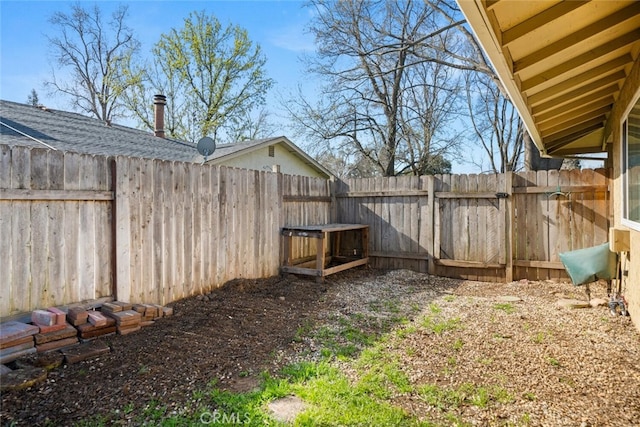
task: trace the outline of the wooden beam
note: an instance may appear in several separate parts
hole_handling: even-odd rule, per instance
[[[543,99],[543,102],[538,105],[531,108],[531,111],[533,111],[537,114],[554,109],[558,109],[563,107],[567,104],[573,102],[578,102],[586,97],[596,93],[601,93],[605,92],[609,95],[614,96],[620,89],[619,85],[620,79],[615,76],[609,76],[584,86],[578,89],[547,101]]]
[[[600,122],[600,123],[594,125],[586,128],[574,131],[576,133],[571,133],[564,137],[550,141],[545,141],[545,146],[547,153],[551,155],[558,150],[563,147],[570,144],[580,138],[588,135],[591,133],[603,128],[604,124]]]
[[[567,137],[574,140],[581,136],[585,135],[596,129],[603,127],[606,117],[603,115],[564,129],[556,132],[543,135],[545,144],[551,147],[557,141],[563,140],[564,142]]]
[[[550,22],[560,18],[578,8],[589,2],[588,0],[582,0],[578,1],[561,2],[530,18],[502,33],[502,45],[503,47]]]
[[[556,269],[563,270],[565,269],[564,265],[560,262],[542,261],[517,260],[516,260],[513,261],[514,265],[519,267],[538,268]]]
[[[515,194],[535,194],[552,193],[558,190],[558,186],[542,186],[540,187],[514,187],[512,191]],[[575,186],[568,185],[570,186],[562,186],[563,192],[579,193],[595,191],[608,191],[608,186],[604,185],[589,185]]]
[[[418,260],[422,260],[427,261],[431,259],[430,254],[423,253],[401,252],[387,252],[376,251],[368,253],[370,257],[379,258],[405,259]]]
[[[400,197],[407,196],[405,197],[418,196],[424,196],[428,194],[428,191],[424,190],[403,190],[399,191],[393,190],[388,191],[356,191],[352,192],[340,193],[335,195],[336,198],[348,198],[371,197]]]
[[[594,110],[606,106],[612,106],[615,101],[614,97],[608,93],[604,93],[604,97],[599,94],[594,94],[566,105],[537,116],[534,114],[536,121],[540,126],[547,121],[553,120],[557,118],[567,117],[587,111]]]
[[[465,261],[445,259],[435,259],[434,261],[436,265],[451,267],[474,268],[482,268],[501,269],[505,268],[505,264],[487,263],[475,261]]]
[[[497,198],[496,193],[486,192],[471,193],[467,192],[435,192],[435,197],[445,199],[493,199]]]
[[[559,65],[521,82],[520,90],[524,92],[535,88],[576,69],[600,58],[608,53],[612,52],[612,50],[605,50],[603,46],[609,47],[612,43],[608,43],[570,60],[563,62]],[[603,74],[620,69],[633,62],[633,57],[628,53],[625,54],[598,66],[589,68],[589,73],[596,75]],[[640,29],[632,34],[629,38],[640,38]],[[620,43],[624,42],[626,44],[631,43],[636,40],[629,40],[625,37]],[[593,54],[595,51],[600,52],[597,56]],[[574,76],[567,79],[573,80]],[[616,41],[622,39],[618,38]]]
[[[601,69],[598,73],[593,70],[590,70],[565,81],[541,91],[535,94],[529,95],[528,99],[531,105],[556,97],[558,94],[568,92],[583,92],[584,90],[582,85],[598,77],[603,74]],[[626,77],[624,70],[619,70],[606,76],[615,81],[623,81]],[[606,85],[609,81],[602,79]]]
[[[554,55],[558,54],[582,41],[597,35],[618,25],[640,14],[640,2],[633,2],[631,5],[599,20],[594,23],[579,30],[562,39],[550,44],[539,50],[530,54],[514,63],[514,73],[518,73]]]
[[[0,189],[0,200],[40,200],[63,201],[112,201],[115,197],[113,191],[79,190],[45,190],[23,189]]]
[[[283,202],[323,202],[330,203],[332,199],[330,196],[301,196],[287,195],[283,195]]]
[[[577,111],[570,114],[559,116],[554,120],[548,121],[538,127],[543,137],[562,131],[570,127],[584,123],[596,118],[600,118],[604,122],[606,114],[610,111],[610,105],[606,105],[606,106],[591,110],[585,105],[585,111]]]

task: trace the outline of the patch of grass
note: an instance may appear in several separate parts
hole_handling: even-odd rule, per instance
[[[443,388],[433,384],[428,384],[423,386],[418,389],[418,394],[420,398],[430,405],[445,411],[454,410],[466,405],[470,405],[480,408],[485,408],[494,403],[508,403],[513,401],[513,397],[503,388],[498,386],[481,387],[468,383],[464,383],[458,387],[451,389]]]
[[[531,401],[533,401],[537,400],[537,396],[534,393],[530,392],[525,392],[523,395],[524,399]]]
[[[461,328],[461,323],[459,318],[446,319],[442,319],[432,316],[425,316],[420,323],[422,327],[423,327],[439,335],[440,335],[446,331],[450,331],[455,330]]]
[[[547,360],[550,365],[556,367],[561,367],[561,366],[560,362],[556,359],[552,357],[549,357],[548,360]]]
[[[497,303],[493,305],[494,309],[503,311],[507,313],[508,314],[512,314],[517,309],[510,303]]]
[[[460,351],[463,347],[464,343],[461,338],[457,338],[452,345],[452,349],[455,351]]]
[[[539,331],[533,336],[532,341],[537,344],[541,344],[548,340],[551,336],[551,334],[543,331]]]
[[[433,302],[429,304],[429,311],[433,314],[440,314],[442,311],[442,309],[437,303]]]
[[[447,302],[453,302],[456,298],[456,296],[454,295],[447,295],[442,299]]]

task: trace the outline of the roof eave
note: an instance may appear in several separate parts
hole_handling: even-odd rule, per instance
[[[460,7],[465,17],[477,39],[498,76],[511,101],[519,113],[531,138],[543,157],[549,157],[540,134],[536,126],[533,118],[527,106],[527,101],[523,98],[518,85],[513,76],[513,72],[502,51],[500,42],[496,38],[491,26],[489,19],[484,10],[475,0],[457,0]]]

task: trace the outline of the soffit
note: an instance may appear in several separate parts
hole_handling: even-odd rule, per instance
[[[640,1],[569,1],[547,0],[527,1],[505,0],[457,0],[462,10],[524,121],[534,141],[543,155],[560,156],[605,151],[604,129],[612,108],[640,50]]]

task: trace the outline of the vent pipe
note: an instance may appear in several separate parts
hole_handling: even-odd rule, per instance
[[[164,123],[164,110],[166,103],[166,96],[159,94],[154,96],[154,135],[161,138],[165,138]]]

